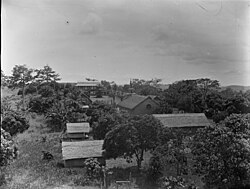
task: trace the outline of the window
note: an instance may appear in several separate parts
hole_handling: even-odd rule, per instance
[[[151,104],[147,104],[146,107],[147,109],[151,109],[152,108]]]

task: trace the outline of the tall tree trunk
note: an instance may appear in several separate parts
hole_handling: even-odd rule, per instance
[[[25,105],[24,99],[25,93],[24,88],[25,90],[25,84],[23,82],[22,89],[22,99],[23,109],[24,111]]]

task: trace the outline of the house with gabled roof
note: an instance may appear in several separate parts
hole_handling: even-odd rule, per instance
[[[134,94],[132,94],[128,96],[119,103],[118,102],[117,106],[119,109],[128,111],[130,114],[134,115],[153,114],[160,106],[157,102],[150,97],[149,96],[145,96]]]
[[[102,165],[105,165],[105,160],[103,157],[103,152],[102,148],[104,140],[86,140],[84,141],[77,141],[73,142],[65,141],[62,142],[62,157],[64,164],[65,167],[84,167],[84,161],[89,158],[93,158],[98,160]]]
[[[87,139],[90,131],[90,126],[88,122],[83,122],[79,123],[66,123],[66,132],[63,137],[63,140],[83,140]]]
[[[208,119],[206,117],[204,113],[184,113],[180,114],[154,114],[152,115],[162,123],[164,127],[175,128],[200,128],[205,127],[210,125],[210,123]]]

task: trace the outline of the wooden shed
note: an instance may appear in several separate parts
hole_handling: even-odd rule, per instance
[[[83,167],[84,165],[84,161],[89,158],[96,158],[101,164],[105,165],[105,160],[102,155],[103,149],[102,151],[103,142],[105,141],[101,140],[84,140],[86,141],[69,142],[63,141],[62,144],[62,157],[64,162],[64,166],[67,167]]]
[[[66,138],[70,139],[74,139],[76,140],[78,139],[83,140],[89,137],[88,136],[88,135],[90,131],[90,126],[88,122],[83,122],[81,123],[67,123],[66,126],[67,130],[66,131]]]

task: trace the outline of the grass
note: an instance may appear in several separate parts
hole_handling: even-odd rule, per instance
[[[15,142],[18,146],[19,152],[18,158],[5,169],[4,172],[6,176],[7,183],[3,186],[0,189],[61,189],[96,189],[96,186],[81,186],[85,177],[85,170],[82,168],[62,168],[62,156],[60,139],[61,133],[55,132],[51,132],[47,127],[45,123],[45,117],[34,114],[28,114],[26,115],[29,120],[30,126],[28,130],[21,134],[19,134],[14,138]],[[118,158],[115,160],[111,159],[106,161],[108,172],[113,172],[113,174],[107,176],[110,185],[108,189],[117,188],[113,181],[120,180],[131,180],[132,184],[131,189],[138,185],[142,188],[151,188],[145,184],[145,174],[139,174],[136,170],[136,163],[135,159],[132,163],[128,163],[122,158]],[[52,161],[42,160],[42,150],[52,153],[54,158]],[[150,158],[150,153],[145,153],[144,160],[142,166],[144,169],[148,167],[148,163]],[[19,98],[7,91],[7,96],[13,95],[10,99],[18,100]],[[119,189],[127,187],[119,187]]]
[[[85,170],[82,168],[64,168],[60,167],[62,162],[62,158],[60,138],[61,133],[51,133],[48,129],[45,124],[45,120],[44,116],[40,116],[28,115],[30,126],[28,130],[21,134],[18,134],[14,139],[17,145],[19,150],[19,154],[17,159],[6,168],[5,172],[7,184],[1,188],[12,189],[28,189],[61,188],[87,188],[91,189],[96,187],[86,186],[87,187],[75,186],[81,182],[80,181],[84,179],[85,175]],[[107,160],[107,168],[119,169],[118,167],[129,170],[129,167],[136,165],[135,161],[129,165],[123,158],[119,158],[115,160]],[[42,158],[42,150],[50,152],[53,156],[54,160],[50,161],[44,160]],[[123,174],[117,175],[122,179],[126,179],[129,175],[128,171],[119,171]],[[113,188],[114,184],[109,187]],[[117,178],[111,178],[116,180]],[[146,157],[147,160],[149,157]]]

